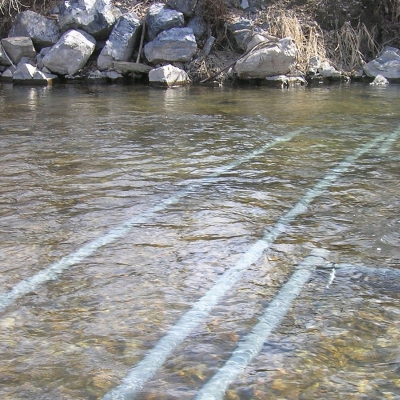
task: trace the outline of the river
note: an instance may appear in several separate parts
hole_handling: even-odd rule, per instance
[[[233,88],[187,87],[164,90],[143,86],[103,85],[61,85],[47,88],[0,85],[0,392],[1,400],[190,399],[264,400],[269,399],[400,399],[400,85],[376,87],[361,84],[305,87],[285,90],[251,86]]]

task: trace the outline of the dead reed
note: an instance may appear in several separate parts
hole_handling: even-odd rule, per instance
[[[301,23],[296,16],[281,12],[275,13],[269,12],[266,17],[270,25],[269,29],[269,33],[274,36],[282,38],[287,37],[291,37],[296,45],[298,50],[297,63],[297,68],[303,72],[307,71],[308,62],[311,57],[318,56],[323,60],[327,59],[326,55],[323,32],[317,23],[313,22],[305,23]]]
[[[348,21],[338,30],[331,33],[330,43],[327,47],[327,53],[328,57],[339,70],[350,71],[361,68],[369,58],[373,58],[378,54],[380,49],[375,39],[376,33],[374,29],[368,30],[364,24],[360,23],[354,28]]]

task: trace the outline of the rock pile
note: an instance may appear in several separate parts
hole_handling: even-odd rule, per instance
[[[197,11],[198,0],[170,0],[165,3],[155,3],[149,9],[146,16],[141,20],[135,12],[123,13],[109,0],[67,0],[54,10],[56,18],[51,19],[31,11],[21,12],[14,21],[7,38],[1,39],[0,54],[0,76],[4,81],[50,84],[57,79],[75,80],[80,79],[99,81],[118,81],[127,77],[140,78],[147,75],[150,82],[168,86],[187,84],[190,80],[186,71],[189,64],[197,58],[206,57],[211,51],[215,39],[209,33],[208,25]],[[272,37],[263,29],[253,26],[252,21],[243,19],[229,26],[229,31],[236,42],[237,47],[243,54],[231,68],[230,75],[239,80],[259,80],[267,82],[278,82],[284,86],[294,83],[307,83],[296,71],[297,48],[291,37],[279,39]],[[372,78],[380,75],[390,80],[400,78],[400,50],[393,48],[386,48],[379,57],[364,67],[365,74]],[[341,79],[342,74],[326,62],[314,57],[309,62],[309,77],[313,79]]]

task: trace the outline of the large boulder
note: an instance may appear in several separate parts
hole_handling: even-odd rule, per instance
[[[198,0],[168,0],[167,2],[167,6],[173,9],[177,10],[181,12],[187,17],[192,16],[194,13]]]
[[[252,51],[237,62],[234,68],[234,71],[239,79],[264,79],[269,76],[282,75],[289,73],[296,60],[297,50],[292,38],[285,38],[274,42],[268,42]]]
[[[197,51],[197,45],[195,37],[191,28],[174,28],[162,32],[151,42],[147,43],[144,47],[144,52],[145,56],[149,62],[154,64],[168,62],[189,62]]]
[[[77,72],[84,66],[95,49],[96,41],[93,37],[83,31],[75,30],[70,30],[62,35],[60,39],[43,58],[43,65],[52,72],[63,75],[73,75]]]
[[[184,27],[185,23],[184,19],[184,15],[179,11],[168,8],[162,3],[155,3],[150,7],[146,17],[146,37],[148,41],[154,40],[157,35],[161,32],[176,27]]]
[[[394,47],[386,46],[378,57],[364,66],[364,70],[365,74],[371,77],[376,77],[380,75],[387,79],[391,79],[396,80],[400,79],[400,50]]]
[[[10,59],[14,64],[18,64],[20,60],[24,57],[35,59],[36,57],[36,52],[32,40],[28,37],[13,37],[1,39],[2,46]]]
[[[122,15],[114,27],[109,38],[106,43],[99,56],[97,62],[98,69],[101,71],[111,68],[113,64],[113,61],[128,61],[132,56],[136,44],[139,38],[141,23],[136,13],[133,12]]]
[[[171,65],[167,65],[159,68],[154,69],[149,72],[149,82],[154,85],[166,86],[169,87],[174,86],[183,85],[189,82],[189,78],[186,72],[178,68]]]
[[[58,41],[59,35],[59,28],[56,22],[32,11],[28,10],[18,14],[11,28],[8,37],[30,37],[33,43],[38,50],[42,49],[42,48],[54,45]]]
[[[103,40],[107,39],[115,23],[122,14],[120,10],[114,6],[112,0],[65,0],[64,3],[59,6],[59,24],[62,32],[72,29],[80,29],[88,33],[98,40]]]

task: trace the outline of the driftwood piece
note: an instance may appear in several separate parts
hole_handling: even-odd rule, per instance
[[[142,26],[142,31],[141,36],[139,49],[137,58],[136,63],[139,63],[143,47],[145,32],[146,26],[145,21],[144,19]]]

